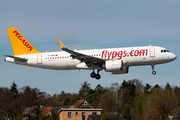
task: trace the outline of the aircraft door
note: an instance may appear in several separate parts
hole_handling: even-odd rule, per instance
[[[154,47],[150,47],[150,57],[155,57],[155,48]]]
[[[42,64],[42,54],[38,54],[37,57],[37,64]]]

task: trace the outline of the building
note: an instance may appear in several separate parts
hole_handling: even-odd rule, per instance
[[[84,100],[79,100],[72,106],[68,108],[62,108],[57,112],[59,112],[59,116],[60,120],[87,120],[89,115],[95,115],[100,116],[101,114],[102,109],[94,109],[87,101],[83,99]]]
[[[101,115],[101,113],[102,109],[91,109],[77,108],[63,108],[59,110],[59,114],[60,120],[87,120],[89,115],[94,115],[92,114]]]

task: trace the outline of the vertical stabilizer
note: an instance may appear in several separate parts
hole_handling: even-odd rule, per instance
[[[29,54],[40,53],[42,52],[37,51],[26,39],[16,28],[7,28],[8,33],[11,43],[13,50],[15,56],[20,55]]]

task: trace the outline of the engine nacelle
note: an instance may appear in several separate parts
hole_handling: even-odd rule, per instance
[[[115,71],[111,73],[113,74],[125,74],[129,72],[129,67],[123,67],[122,71]]]
[[[106,72],[112,72],[112,74],[124,74],[128,73],[129,69],[129,67],[127,67],[123,66],[126,65],[126,61],[122,60],[114,60],[110,61],[106,61],[105,64],[105,68]]]
[[[105,64],[105,70],[108,72],[118,71],[122,71],[123,67],[123,61],[121,60],[114,60],[110,61],[106,61]]]

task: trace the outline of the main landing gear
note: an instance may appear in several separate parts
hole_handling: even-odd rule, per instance
[[[101,77],[99,73],[100,70],[97,70],[97,75],[94,71],[93,69],[93,72],[89,75],[93,78],[96,78],[98,81]]]
[[[154,69],[154,65],[151,65],[153,71],[152,72],[153,75],[156,75],[156,71],[154,71],[155,67]]]

